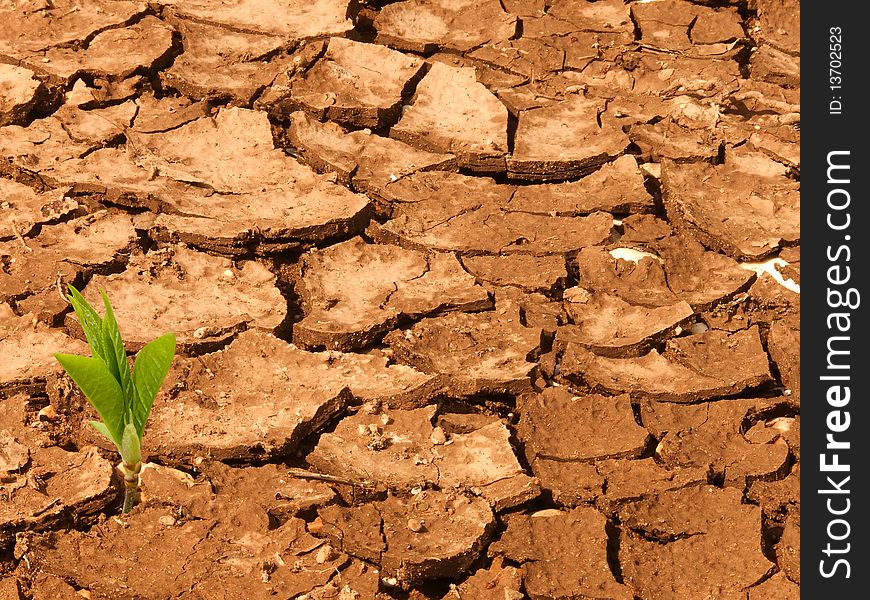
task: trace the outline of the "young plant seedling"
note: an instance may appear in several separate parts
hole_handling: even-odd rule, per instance
[[[66,354],[54,354],[56,358],[98,413],[102,421],[90,421],[90,425],[114,443],[121,456],[125,488],[123,512],[128,514],[136,500],[142,462],[141,447],[145,426],[157,393],[166,376],[175,353],[176,341],[173,332],[167,333],[144,346],[137,354],[131,374],[126,352],[110,303],[104,291],[100,290],[105,307],[105,316],[101,318],[97,312],[73,286],[69,285],[69,300],[85,333],[92,357]]]

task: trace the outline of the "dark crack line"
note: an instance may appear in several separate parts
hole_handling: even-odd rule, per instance
[[[700,531],[696,532],[685,532],[667,535],[667,534],[660,535],[653,531],[649,531],[640,526],[635,527],[627,527],[631,532],[637,535],[644,540],[653,543],[664,545],[695,537],[707,535],[707,532]]]
[[[522,81],[516,84],[506,88],[500,88],[501,90],[512,89],[525,85],[532,82],[533,77],[529,75],[512,70],[508,67],[503,66],[481,58],[469,58],[470,61],[479,63],[485,67],[504,74],[522,78]],[[495,91],[490,90],[492,94],[498,97],[498,95]],[[517,59],[510,59],[512,63]]]
[[[178,575],[173,579],[173,583],[177,583],[179,578],[187,572],[188,566],[196,554],[198,546],[209,539],[213,530],[217,527],[219,521],[213,521],[207,530],[203,534],[201,538],[193,545],[189,554],[185,558]],[[222,557],[219,557],[214,561],[217,562]]]
[[[688,25],[686,30],[686,34],[687,38],[692,45],[696,45],[692,38],[692,32],[696,24],[699,17],[698,15],[695,15]]]
[[[748,591],[764,583],[773,577],[777,573],[781,570],[777,564],[773,564],[767,572],[761,576],[758,580],[751,584],[743,588],[742,587],[742,591]]]
[[[384,519],[382,514],[377,506],[375,506],[376,511],[378,512],[379,520],[378,536],[383,544],[383,550],[378,552],[378,563],[379,565],[383,563],[383,557],[389,550],[389,545],[384,530]]]
[[[128,28],[138,23],[148,16],[157,16],[151,9],[147,8],[146,9],[133,15],[123,22],[110,24],[106,26],[96,29],[90,32],[81,39],[43,47],[34,51],[34,53],[43,53],[53,49],[67,49],[75,51],[82,51],[87,50],[94,39],[101,34],[112,30]],[[74,11],[70,10],[58,16],[48,15],[48,20],[52,22],[63,19]]]
[[[277,36],[254,29],[249,29],[242,27],[235,27],[228,24],[184,14],[180,14],[173,8],[167,6],[168,9],[173,10],[174,14],[173,16],[180,21],[187,21],[201,25],[212,27],[235,33],[249,35],[279,38],[282,36]]]
[[[461,209],[458,213],[449,217],[430,226],[423,228],[419,233],[424,233],[441,226],[447,224],[451,221],[473,211],[480,210],[483,206],[482,202],[478,204]]]
[[[430,257],[428,253],[424,254],[425,266],[423,270],[420,274],[413,277],[409,279],[404,280],[405,283],[422,279],[431,271],[431,266]]]
[[[393,290],[389,291],[382,302],[378,306],[378,310],[386,310],[387,305],[389,304],[391,299],[393,295],[399,291],[399,286],[397,282],[393,282]]]

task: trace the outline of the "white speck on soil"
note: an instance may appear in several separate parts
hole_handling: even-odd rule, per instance
[[[641,251],[630,248],[616,248],[609,251],[609,254],[615,258],[631,261],[637,263],[643,258],[646,257],[652,258],[660,262],[662,262],[658,256],[649,252]]]
[[[772,276],[780,285],[793,292],[800,294],[800,285],[796,283],[791,279],[785,279],[782,274],[776,267],[785,267],[789,265],[783,258],[775,257],[763,262],[742,262],[739,266],[747,270],[754,271],[759,277],[765,272]]]

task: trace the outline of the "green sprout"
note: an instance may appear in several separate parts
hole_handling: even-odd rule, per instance
[[[169,332],[147,344],[138,352],[131,372],[127,356],[115,317],[105,291],[99,290],[105,306],[105,317],[101,318],[96,311],[73,286],[69,285],[69,294],[67,298],[73,307],[86,336],[92,357],[66,354],[54,354],[56,358],[98,413],[103,422],[90,421],[91,426],[114,443],[121,456],[125,490],[123,512],[128,514],[136,500],[142,463],[141,446],[145,426],[155,398],[166,376],[175,353],[176,341],[173,333]]]

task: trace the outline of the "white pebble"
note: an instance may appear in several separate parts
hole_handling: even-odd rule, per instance
[[[336,555],[334,550],[331,545],[327,544],[320,547],[315,557],[315,559],[318,564],[323,564],[332,561]]]
[[[693,334],[698,334],[706,332],[709,328],[706,324],[702,322],[697,323],[693,324],[689,331]]]
[[[435,445],[443,445],[446,441],[446,435],[443,429],[439,425],[433,429],[433,430],[430,436],[430,441]]]

